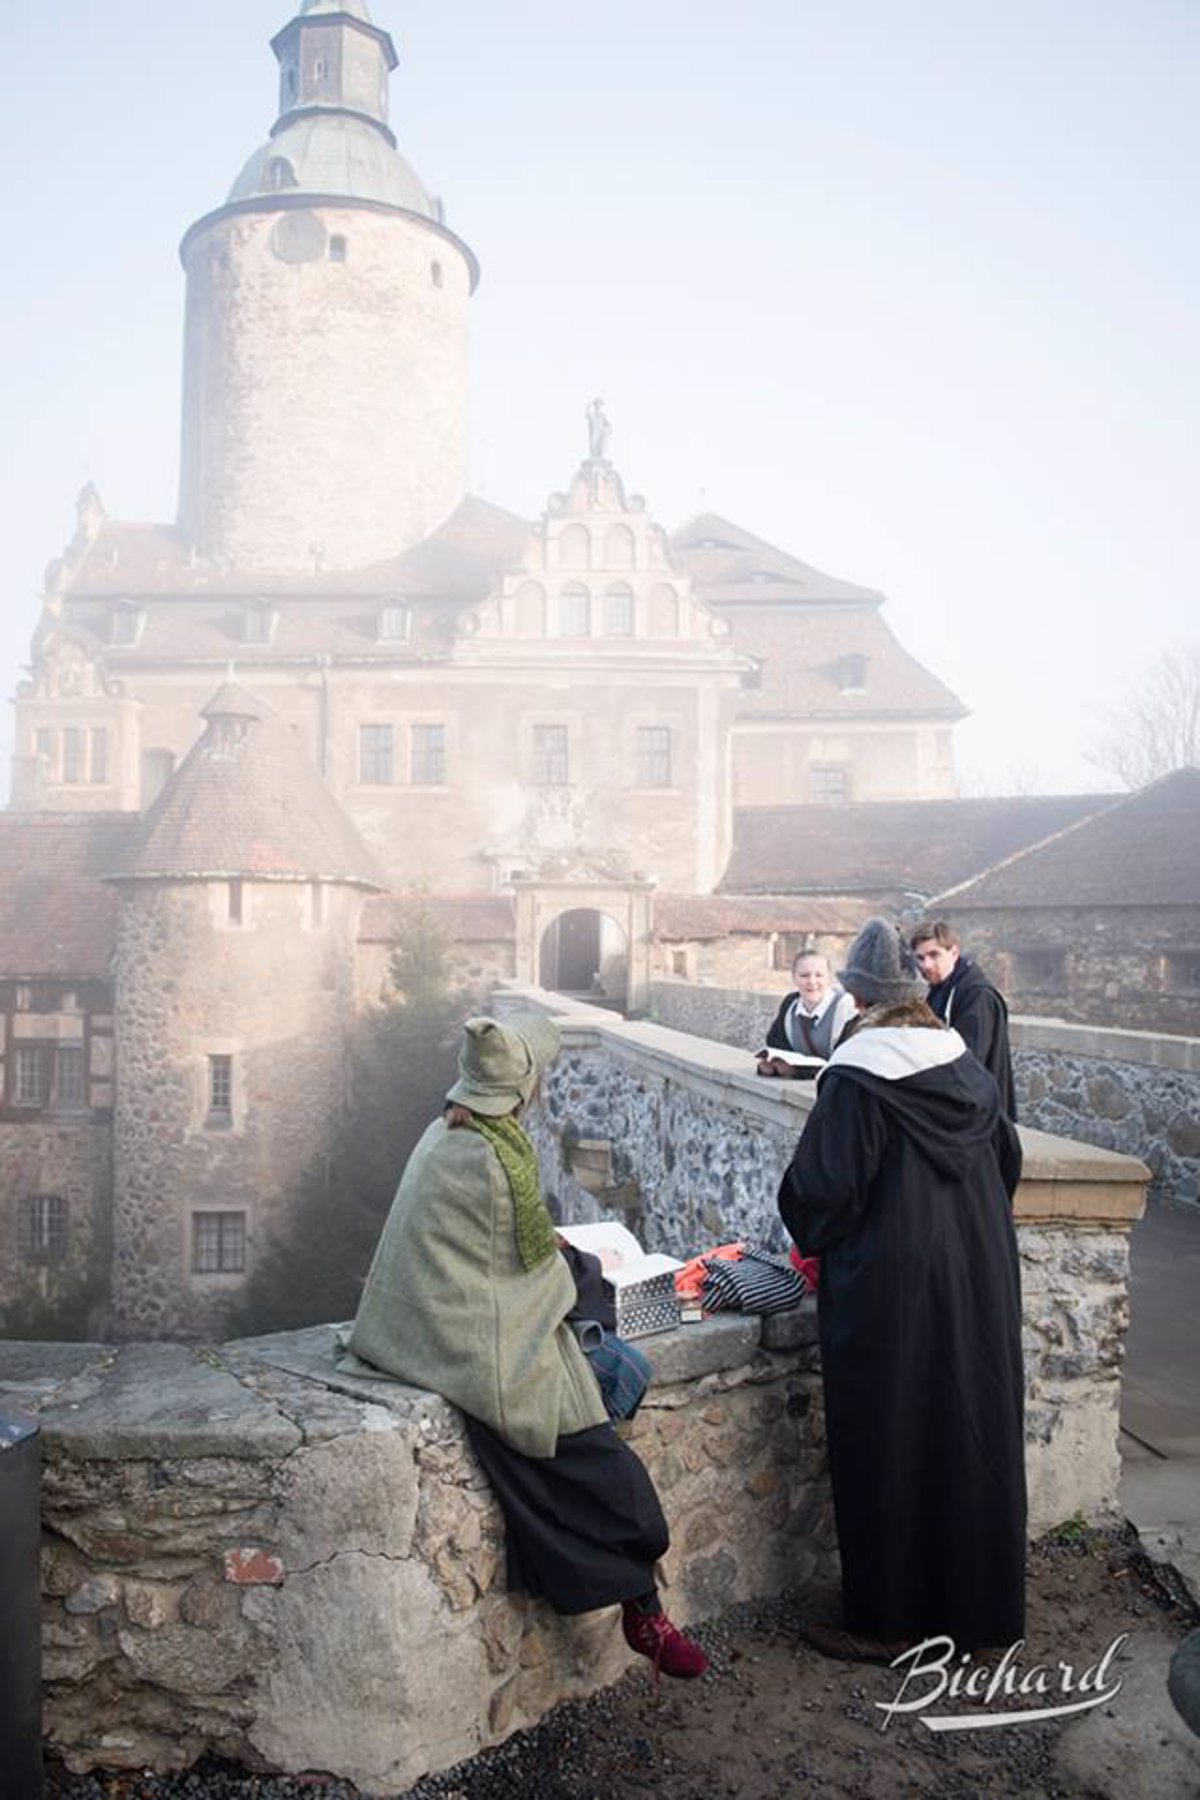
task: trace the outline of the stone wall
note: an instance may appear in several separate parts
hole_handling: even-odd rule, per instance
[[[395,1792],[536,1720],[557,1701],[611,1684],[629,1663],[615,1608],[569,1620],[505,1591],[502,1519],[450,1405],[398,1383],[347,1378],[335,1369],[332,1327],[200,1351],[179,1346],[0,1345],[0,1404],[40,1413],[44,1456],[45,1723],[49,1741],[72,1768],[184,1768],[207,1750],[263,1768],[329,1771],[371,1792]],[[757,1320],[723,1319],[646,1340],[656,1377],[639,1417],[623,1429],[653,1472],[674,1536],[663,1570],[664,1599],[679,1621],[711,1615],[737,1601],[833,1578],[834,1547],[811,1305],[773,1324],[767,1347]]]
[[[1013,1022],[1014,1064],[1021,1117],[1041,1129],[1140,1157],[1154,1173],[1153,1192],[1177,1202],[1200,1204],[1200,1040],[1070,1025],[1061,1022],[1021,1019]]]
[[[1200,1040],[1161,1033],[1113,1029],[1019,1016],[1011,1020],[1011,1038],[1020,1118],[1037,1129],[1134,1156],[1146,1163],[1154,1176],[1153,1193],[1169,1200],[1200,1204]],[[656,980],[652,985],[651,1012],[655,1022],[746,1051],[748,1062],[774,1012],[773,996],[737,988],[710,987],[678,981]]]

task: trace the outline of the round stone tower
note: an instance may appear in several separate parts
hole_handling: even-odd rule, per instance
[[[437,528],[464,496],[467,478],[468,302],[479,272],[472,252],[443,223],[441,208],[400,154],[387,121],[389,76],[398,61],[390,36],[372,23],[365,0],[306,0],[271,44],[280,66],[280,113],[268,141],[249,159],[224,205],[192,225],[180,248],[187,279],[180,508],[180,528],[200,555],[236,568],[308,573],[361,566],[402,552]]]

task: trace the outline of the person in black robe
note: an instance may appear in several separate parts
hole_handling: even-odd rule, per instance
[[[960,1652],[1010,1645],[1023,1635],[1026,1530],[1020,1277],[1011,1203],[1022,1165],[1019,1141],[989,1073],[923,1003],[908,947],[885,920],[871,920],[852,946],[841,980],[864,1008],[860,1030],[836,1050],[819,1080],[816,1101],[779,1191],[779,1212],[800,1249],[820,1256],[818,1306],[831,1478],[842,1568],[843,1624],[809,1623],[804,1635],[824,1653],[853,1660],[887,1661],[928,1636],[949,1634]]]
[[[1008,1029],[1008,1008],[1003,996],[972,959],[962,954],[960,941],[952,926],[941,919],[923,922],[910,933],[909,941],[919,971],[929,984],[928,1003],[936,1016],[958,1031],[970,1051],[989,1069],[999,1088],[1002,1107],[1011,1121],[1017,1121],[1016,1098]]]

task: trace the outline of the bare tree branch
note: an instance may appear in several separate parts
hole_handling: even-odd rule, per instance
[[[1162,656],[1122,709],[1111,715],[1106,732],[1088,753],[1088,761],[1112,773],[1130,789],[1138,788],[1175,769],[1200,763],[1200,639]]]

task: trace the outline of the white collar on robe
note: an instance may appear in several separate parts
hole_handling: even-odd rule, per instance
[[[837,1068],[858,1068],[886,1080],[897,1080],[944,1066],[966,1053],[966,1044],[955,1029],[937,1030],[926,1027],[882,1026],[861,1029],[835,1049],[818,1078]]]

